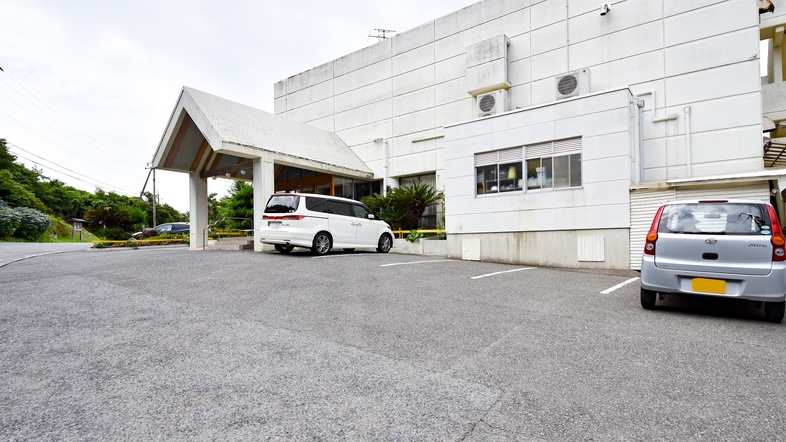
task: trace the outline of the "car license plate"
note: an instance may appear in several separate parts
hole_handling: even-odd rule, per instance
[[[724,294],[726,293],[726,282],[727,281],[723,280],[700,278],[692,278],[692,291],[709,293]]]
[[[281,227],[281,222],[279,221],[269,221],[269,228],[274,229],[280,229]]]

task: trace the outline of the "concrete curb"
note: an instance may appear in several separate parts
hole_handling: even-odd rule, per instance
[[[33,258],[46,255],[57,254],[62,253],[73,252],[73,250],[65,250],[63,251],[59,251],[47,252],[29,255],[13,259],[8,261],[0,262],[0,268],[1,268],[12,263],[27,259]]]

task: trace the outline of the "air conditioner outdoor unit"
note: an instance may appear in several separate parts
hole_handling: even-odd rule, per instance
[[[508,110],[508,91],[504,89],[500,89],[495,91],[477,96],[478,113],[478,117],[482,117],[505,112]]]
[[[572,72],[562,76],[556,77],[555,81],[556,87],[556,99],[560,99],[587,94],[590,92],[590,69],[584,69],[578,71]]]

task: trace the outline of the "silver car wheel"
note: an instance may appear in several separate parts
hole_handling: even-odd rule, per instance
[[[319,232],[314,238],[312,250],[314,254],[320,255],[324,255],[328,253],[331,247],[331,241],[329,235],[323,232]]]
[[[392,242],[390,236],[386,234],[384,234],[380,239],[378,244],[377,251],[381,253],[388,253],[392,246]]]

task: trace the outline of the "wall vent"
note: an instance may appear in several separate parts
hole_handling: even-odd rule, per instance
[[[582,70],[573,72],[555,78],[556,91],[556,98],[559,99],[588,94],[590,91],[590,69],[584,69]]]
[[[505,112],[508,110],[508,91],[504,89],[500,89],[486,94],[477,95],[478,117],[482,117]]]

